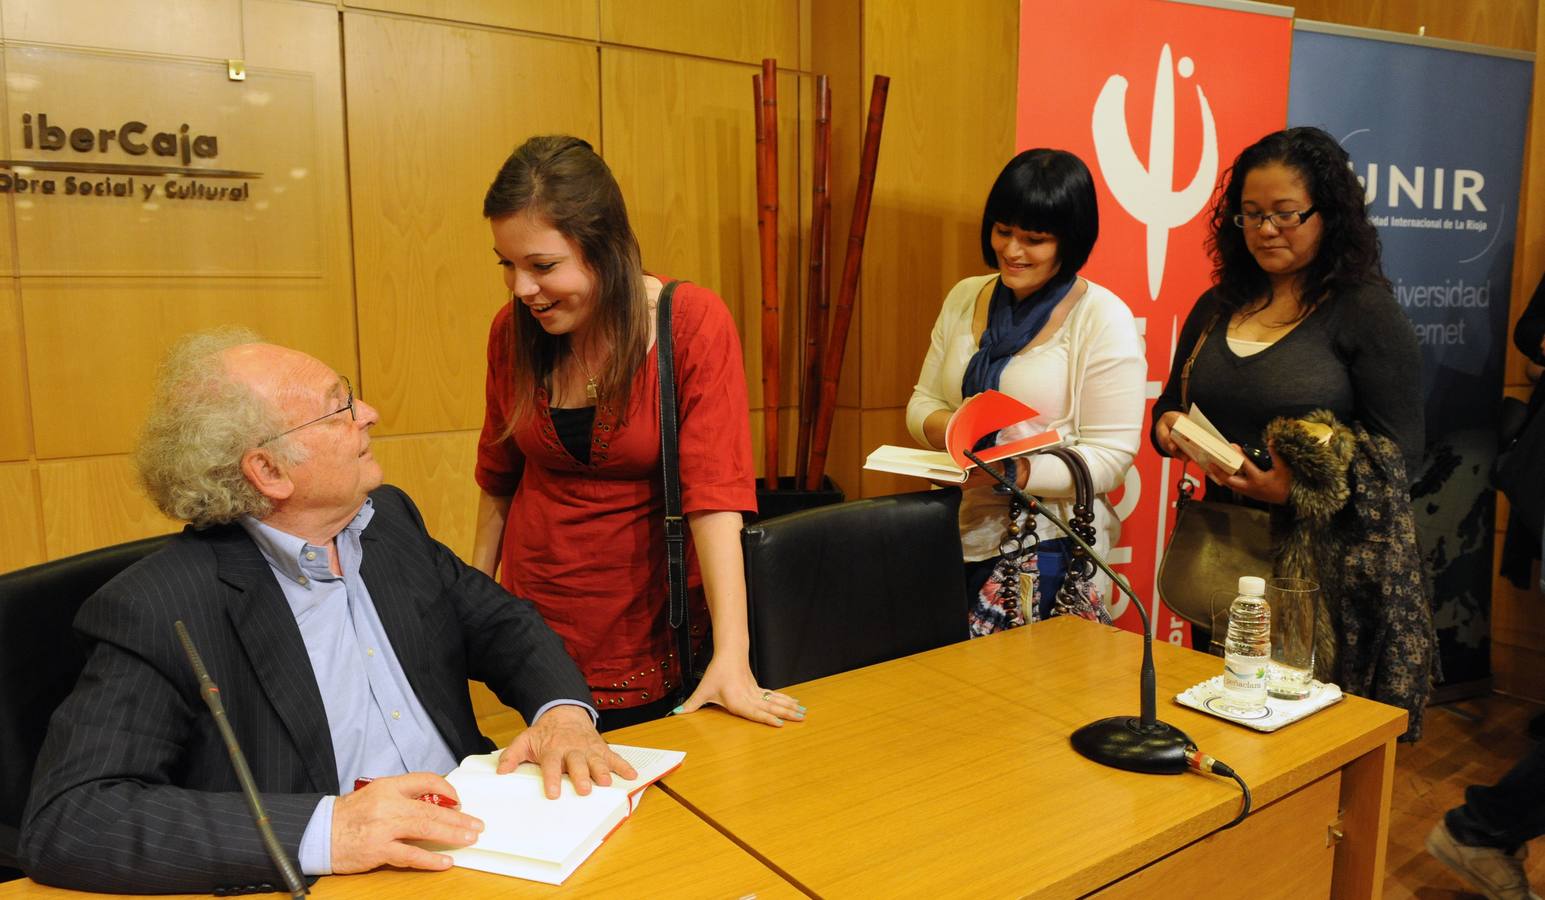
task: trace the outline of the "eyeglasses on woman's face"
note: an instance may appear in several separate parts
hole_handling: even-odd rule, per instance
[[[339,375],[339,380],[345,389],[346,397],[346,403],[341,407],[288,429],[270,436],[259,442],[258,446],[263,446],[273,441],[307,427],[330,418],[346,411],[350,414],[351,420],[358,420],[352,386],[346,376]]]
[[[1277,230],[1284,230],[1298,227],[1315,214],[1317,210],[1314,206],[1303,210],[1292,210],[1267,213],[1262,212],[1244,213],[1237,213],[1232,218],[1233,223],[1241,229],[1249,225],[1258,229],[1269,223]]]

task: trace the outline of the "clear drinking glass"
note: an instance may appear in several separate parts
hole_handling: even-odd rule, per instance
[[[1315,581],[1292,578],[1268,578],[1265,594],[1271,617],[1271,663],[1268,674],[1268,694],[1275,698],[1295,700],[1308,696],[1313,675],[1316,617],[1319,586]]]

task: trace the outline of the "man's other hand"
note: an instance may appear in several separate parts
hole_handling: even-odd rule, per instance
[[[562,775],[568,773],[576,793],[587,796],[593,783],[608,787],[613,771],[628,780],[638,775],[630,764],[607,745],[596,730],[590,714],[584,707],[567,704],[549,708],[535,723],[520,734],[500,756],[497,771],[501,774],[512,772],[521,762],[535,762],[541,767],[546,798],[556,799],[560,793]]]

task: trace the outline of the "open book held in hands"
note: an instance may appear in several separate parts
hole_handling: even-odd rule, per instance
[[[946,451],[936,451],[883,444],[868,456],[865,469],[926,478],[941,482],[964,483],[973,464],[964,453],[984,436],[1036,417],[1038,412],[1014,398],[995,390],[988,390],[969,398],[951,416],[946,426]],[[986,448],[976,454],[986,463],[1024,455],[1061,444],[1063,439],[1055,429],[1049,430]]]
[[[1236,474],[1243,465],[1245,457],[1218,431],[1193,402],[1188,413],[1175,418],[1170,434],[1175,444],[1191,459],[1204,466],[1214,466],[1231,475]]]
[[[486,826],[474,844],[464,848],[424,845],[451,856],[458,866],[558,885],[562,883],[636,808],[646,787],[678,767],[686,755],[682,752],[612,745],[637,771],[636,779],[624,780],[614,774],[611,786],[594,785],[588,796],[577,795],[567,775],[563,777],[559,799],[545,798],[540,768],[527,762],[505,775],[496,774],[499,752],[470,756],[446,776],[457,792],[463,812],[481,819]]]

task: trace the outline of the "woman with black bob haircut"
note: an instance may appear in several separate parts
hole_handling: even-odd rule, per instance
[[[1411,711],[1407,740],[1417,738],[1436,660],[1428,583],[1423,575],[1408,490],[1424,452],[1421,364],[1414,330],[1400,309],[1382,270],[1378,234],[1367,216],[1363,188],[1337,140],[1319,128],[1297,127],[1267,135],[1243,151],[1232,166],[1212,210],[1208,249],[1214,261],[1214,286],[1201,296],[1182,327],[1166,387],[1153,408],[1152,442],[1165,455],[1182,455],[1170,431],[1183,414],[1181,390],[1227,439],[1265,451],[1271,465],[1264,469],[1248,456],[1237,474],[1211,467],[1209,497],[1270,509],[1275,575],[1312,579],[1320,585],[1315,677]]]
[[[980,229],[983,262],[997,273],[965,277],[948,292],[934,326],[930,345],[906,412],[909,431],[924,447],[943,448],[947,420],[965,399],[992,388],[1021,400],[1039,415],[998,432],[994,440],[1003,443],[1055,428],[1088,468],[1095,493],[1095,548],[1108,551],[1119,534],[1119,522],[1105,494],[1121,484],[1141,441],[1146,366],[1141,340],[1128,307],[1110,291],[1078,275],[1098,237],[1098,206],[1092,176],[1078,156],[1058,149],[1032,149],[1015,156],[998,176],[987,197]],[[973,636],[1049,616],[1065,570],[1068,545],[1049,523],[1030,520],[987,474],[974,471],[963,487],[959,518],[967,578],[968,618]],[[1075,475],[1064,460],[1046,454],[1003,461],[1003,471],[1029,493],[1047,499],[1067,518],[1075,492]],[[1034,585],[1031,596],[1019,597],[1001,587],[1012,582]],[[1005,544],[1013,531],[1024,538]],[[1015,573],[1036,575],[1021,582]]]
[[[759,687],[750,669],[741,537],[742,513],[757,509],[741,345],[730,312],[710,289],[682,282],[673,289],[670,324],[676,376],[680,486],[687,525],[687,588],[696,660],[712,655],[689,697],[668,618],[661,450],[659,371],[654,350],[658,302],[670,279],[645,272],[620,189],[609,168],[586,141],[567,135],[527,139],[504,163],[486,193],[483,208],[509,301],[495,315],[489,336],[485,415],[474,476],[480,489],[472,564],[513,593],[534,603],[586,675],[604,731],[714,703],[739,716],[776,726],[805,715],[793,697]]]

